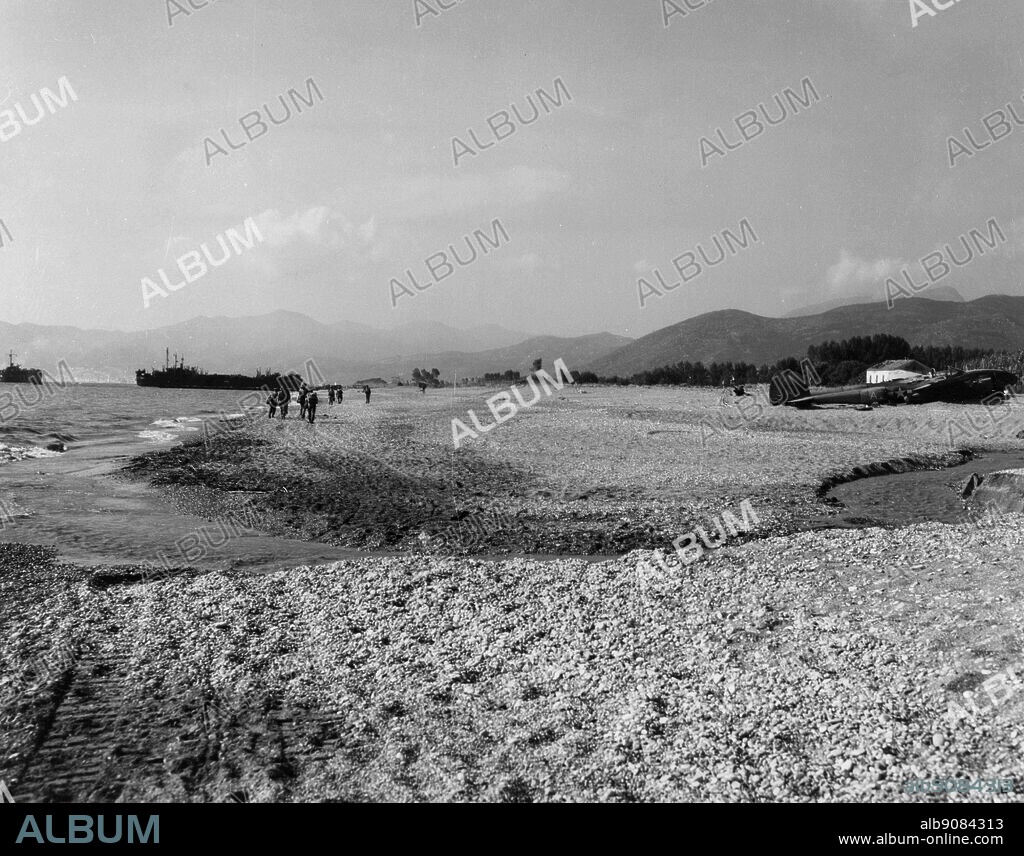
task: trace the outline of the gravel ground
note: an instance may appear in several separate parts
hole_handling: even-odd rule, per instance
[[[221,447],[152,456],[134,470],[185,495],[261,497],[269,526],[353,544],[360,529],[387,525],[402,553],[264,575],[187,572],[145,583],[127,569],[68,568],[42,551],[0,544],[1,714],[5,719],[0,775],[22,799],[608,801],[1020,801],[1020,794],[905,795],[902,784],[913,779],[1015,779],[1023,792],[1024,689],[1011,678],[1022,677],[1021,515],[1007,514],[984,526],[925,524],[896,529],[798,531],[800,519],[831,514],[815,493],[826,479],[896,457],[934,461],[950,453],[947,422],[958,410],[936,406],[856,413],[772,411],[699,443],[703,415],[736,413],[708,391],[591,390],[544,401],[453,456],[448,422],[478,401],[374,397],[375,407],[336,408],[316,427],[262,423]],[[764,521],[752,536],[732,539],[691,565],[649,566],[650,549],[748,497]],[[509,536],[472,547],[485,552],[546,550],[548,559],[431,556],[428,535],[462,515],[496,508],[521,522]],[[366,503],[388,466],[410,484],[398,493],[396,523],[375,516],[387,503]],[[1023,448],[1010,418],[995,433],[976,430],[970,448]],[[994,706],[982,683],[1006,674],[1015,670]],[[600,563],[559,553],[599,554],[610,545],[628,554]],[[424,480],[434,484],[429,504],[417,513],[412,500]],[[318,490],[323,504],[299,519],[305,490]],[[401,424],[418,425],[405,444],[393,440]],[[276,473],[256,484],[261,454]],[[969,710],[955,722],[947,713],[954,700]],[[301,494],[294,507],[279,496],[286,489]],[[377,480],[368,488],[357,476],[369,470]]]
[[[999,438],[988,439],[981,430],[951,448],[948,428],[963,410],[941,405],[870,411],[799,411],[759,406],[764,394],[739,402],[713,390],[618,389],[554,395],[456,451],[450,423],[472,407],[486,425],[483,391],[428,396],[392,391],[368,408],[360,403],[322,410],[316,425],[260,419],[230,434],[137,458],[127,472],[166,488],[188,509],[205,508],[211,517],[246,499],[262,512],[265,529],[278,534],[373,550],[431,552],[428,538],[472,517],[500,514],[514,520],[512,528],[494,528],[474,544],[473,552],[489,555],[613,556],[635,549],[664,547],[674,538],[748,498],[773,532],[791,531],[825,522],[837,512],[819,500],[819,488],[868,474],[860,468],[872,462],[904,462],[897,469],[949,465],[964,460],[957,449],[1024,448],[1012,434],[1018,413],[1007,407]]]

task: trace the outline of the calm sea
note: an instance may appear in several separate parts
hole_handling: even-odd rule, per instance
[[[265,535],[253,530],[226,536],[232,527],[184,512],[147,484],[115,477],[119,469],[134,455],[169,446],[198,434],[204,421],[243,414],[247,391],[177,390],[108,384],[38,387],[0,383],[0,541],[53,547],[63,559],[87,565],[188,565],[209,569],[270,570],[329,562],[358,555],[357,551]],[[64,452],[49,451],[46,447],[58,442],[67,446]],[[287,425],[290,430],[307,430],[295,419]]]
[[[240,391],[162,389],[119,384],[66,384],[63,389],[52,383],[47,386],[20,384],[0,384],[0,463],[29,456],[47,456],[46,446],[58,442],[81,451],[90,450],[100,456],[115,449],[153,447],[177,440],[199,430],[204,419],[215,419],[220,414],[241,415],[244,408],[243,400],[253,393]]]

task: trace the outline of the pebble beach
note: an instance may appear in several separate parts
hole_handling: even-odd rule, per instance
[[[846,482],[902,478],[878,473],[949,470],[946,501],[959,502],[960,467],[983,473],[990,456],[1024,454],[1015,403],[999,422],[975,418],[968,437],[949,430],[967,408],[944,405],[853,411],[742,410],[719,390],[598,388],[561,391],[456,451],[450,422],[482,404],[491,391],[393,392],[319,411],[316,426],[256,418],[132,460],[117,478],[144,482],[180,507],[214,522],[244,506],[265,533],[360,550],[352,559],[273,572],[191,568],[183,561],[157,575],[137,564],[70,565],[49,549],[0,544],[1,717],[0,772],[18,797],[48,800],[321,801],[1021,801],[1024,779],[1019,761],[1024,735],[1020,514],[1004,514],[986,524],[850,519],[828,490]],[[672,541],[747,501],[757,513],[756,525],[686,565],[672,555]],[[923,780],[1015,780],[1015,792],[908,793],[908,782]]]

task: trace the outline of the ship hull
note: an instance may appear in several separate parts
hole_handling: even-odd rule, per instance
[[[0,372],[0,383],[14,383],[42,385],[42,374],[41,370],[30,369],[13,372],[9,369]]]
[[[136,371],[136,382],[138,386],[169,389],[206,389],[247,391],[284,388],[296,390],[301,382],[301,377],[294,375],[281,375],[273,374],[256,376],[204,374],[177,371],[173,370],[149,372],[142,370]]]

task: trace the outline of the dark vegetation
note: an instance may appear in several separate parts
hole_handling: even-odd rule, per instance
[[[440,371],[437,367],[429,370],[426,369],[414,368],[411,374],[412,380],[414,384],[423,384],[429,387],[436,388],[445,386],[444,382],[440,378]]]
[[[832,341],[809,347],[806,355],[823,385],[831,386],[864,383],[869,366],[890,360],[914,359],[939,372],[952,369],[1000,368],[1022,375],[1024,371],[1024,351],[1013,353],[958,346],[912,346],[903,338],[887,334],[878,334],[871,336],[858,336],[838,342]],[[769,382],[772,376],[788,371],[801,373],[801,364],[794,356],[771,364],[755,365],[743,362],[713,362],[706,366],[701,362],[682,362],[637,373],[629,377],[602,377],[590,371],[581,371],[573,374],[580,383],[594,383],[652,385],[723,386],[729,384],[743,385]]]
[[[500,382],[505,381],[510,383],[520,381],[521,375],[519,371],[509,370],[502,372],[485,373],[483,377],[485,382]]]

